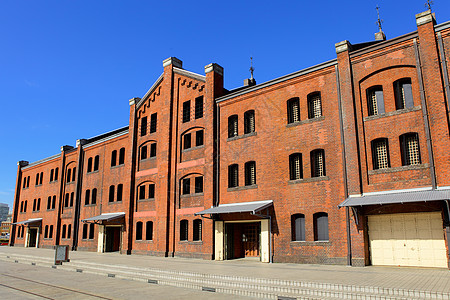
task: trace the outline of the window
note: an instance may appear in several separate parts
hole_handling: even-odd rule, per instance
[[[199,177],[195,177],[195,193],[203,193],[203,176],[197,176]]]
[[[182,194],[185,195],[190,194],[190,178],[185,178],[184,180],[183,178],[182,185]]]
[[[238,180],[238,166],[237,164],[233,164],[228,167],[228,186],[229,188],[236,187],[239,185]]]
[[[416,133],[409,133],[401,136],[400,135],[400,140],[402,160],[402,165],[406,166],[407,165],[416,165],[421,164],[421,161],[419,143],[418,134]]]
[[[88,190],[90,189],[86,190],[85,195],[85,205],[89,205],[90,201],[90,190]]]
[[[113,185],[111,185],[109,189],[109,202],[114,202],[114,200],[115,186]]]
[[[52,203],[51,198],[53,197],[49,196],[48,195],[47,206],[47,210],[50,210],[51,208],[51,201]]]
[[[59,169],[58,166],[55,170],[55,174],[54,179],[55,181],[58,180],[58,174],[59,176],[58,172],[59,174]]]
[[[256,164],[254,161],[250,161],[245,163],[245,185],[247,186],[256,184]]]
[[[44,238],[48,238],[48,231],[49,227],[47,224],[45,227],[44,234]]]
[[[56,196],[55,194],[52,198],[52,207],[50,208],[55,209],[56,201]]]
[[[119,151],[119,165],[120,165],[124,164],[125,156],[125,148],[121,148]]]
[[[246,134],[251,133],[255,131],[255,112],[254,110],[250,110],[244,113],[244,134]]]
[[[153,222],[151,221],[147,221],[146,224],[146,240],[153,240]]]
[[[83,224],[83,226],[82,239],[87,239],[88,233],[88,224]]]
[[[143,227],[143,223],[139,221],[139,222],[136,223],[136,240],[142,240],[142,233]]]
[[[42,185],[43,179],[43,172],[41,172],[40,175],[39,181],[39,185]]]
[[[300,120],[300,113],[299,98],[293,98],[287,101],[287,102],[288,124],[293,123],[299,122]]]
[[[111,167],[116,166],[117,162],[117,150],[113,150],[111,156]]]
[[[303,178],[302,161],[302,155],[299,153],[294,153],[289,156],[289,164],[290,176],[290,180],[298,180]]]
[[[183,144],[183,149],[187,149],[191,148],[191,133],[187,133],[184,135]]]
[[[36,211],[36,199],[34,199],[33,202],[33,209],[32,210],[33,212]]]
[[[200,219],[195,219],[193,222],[193,241],[201,241],[202,239],[202,220]]]
[[[53,237],[53,225],[50,225],[49,230],[49,238],[52,239]]]
[[[150,127],[150,133],[152,133],[156,132],[157,128],[157,113],[153,113],[151,116]]]
[[[385,138],[382,138],[372,141],[372,152],[373,168],[374,170],[379,169],[385,169],[390,167],[390,164],[388,148],[388,140]]]
[[[36,176],[35,185],[37,186],[39,183],[39,173],[37,173]]]
[[[369,116],[383,114],[385,113],[384,103],[383,92],[382,86],[377,86],[367,89],[367,94],[368,114]]]
[[[92,172],[92,166],[93,160],[91,156],[89,159],[88,157],[87,172],[88,173]]]
[[[28,176],[27,179],[27,188],[29,188],[30,180],[30,176]]]
[[[305,241],[305,216],[302,214],[293,214],[291,218],[292,238],[293,241]]]
[[[147,159],[147,146],[142,146],[141,148],[140,155],[140,159],[142,160]]]
[[[20,208],[20,212],[24,212],[23,211],[24,202],[22,200]]]
[[[204,143],[204,130],[200,130],[196,131],[196,146],[202,146]]]
[[[151,199],[154,199],[155,197],[155,184],[149,184],[149,197],[147,198]]]
[[[71,237],[71,224],[68,224],[67,231],[67,239],[70,239]]]
[[[72,192],[70,196],[70,207],[73,207],[74,201],[74,192]]]
[[[123,184],[119,184],[117,188],[117,201],[122,201],[123,188]]]
[[[314,240],[317,241],[328,241],[329,239],[328,224],[328,214],[323,212],[318,212],[320,213],[316,213],[313,215],[314,221]]]
[[[37,203],[37,209],[35,210],[40,211],[41,198],[38,198]]]
[[[322,149],[316,149],[318,150],[313,150],[311,153],[311,177],[319,177],[326,176],[325,167],[325,159],[324,150]]]
[[[185,101],[183,104],[183,114],[182,112],[183,120],[182,118],[183,123],[191,121],[190,120],[190,101]]]
[[[94,223],[90,223],[92,224],[89,224],[89,239],[94,239],[95,228],[95,224]]]
[[[412,108],[414,105],[413,101],[412,90],[411,79],[409,78],[405,78],[398,80],[393,83],[394,87],[395,99],[396,108],[397,110],[407,108]]]
[[[237,115],[233,115],[228,118],[228,138],[232,138],[233,137],[238,136],[238,117]]]
[[[76,175],[76,167],[74,167],[72,171],[72,181],[75,181]]]
[[[156,143],[152,143],[150,146],[150,157],[156,157],[156,148],[157,144]]]
[[[145,136],[147,133],[147,117],[143,117],[141,120],[141,129],[140,127],[141,131],[141,136]]]
[[[66,192],[65,197],[64,207],[69,207],[69,193],[67,193]]]
[[[27,210],[27,199],[26,201],[25,199],[24,208],[23,212],[26,212]]]
[[[52,182],[53,181],[54,173],[54,169],[51,169],[50,174],[50,178],[49,182]]]
[[[309,94],[307,98],[308,110],[308,118],[311,119],[321,117],[322,115],[321,95],[320,92],[316,92]]]
[[[188,239],[188,221],[186,220],[181,220],[180,223],[180,241],[187,241]]]
[[[147,199],[145,197],[145,185],[141,185],[139,188],[139,200]]]
[[[62,239],[65,239],[66,237],[66,227],[65,223],[62,227]]]
[[[96,204],[97,193],[97,189],[95,187],[92,191],[91,204]]]
[[[203,117],[203,96],[202,96],[195,98],[195,119],[198,119]]]
[[[27,179],[26,176],[23,180],[23,188],[22,186],[23,189],[26,188],[26,183]]]
[[[98,171],[99,169],[99,155],[95,156],[94,160],[94,164],[93,171]]]

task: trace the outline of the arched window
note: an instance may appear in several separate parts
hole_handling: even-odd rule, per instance
[[[68,224],[67,233],[67,239],[70,239],[71,237],[71,224]]]
[[[66,181],[67,183],[70,182],[71,178],[71,174],[72,170],[70,168],[68,169],[67,170],[67,174]]]
[[[123,184],[119,184],[117,188],[117,201],[122,201],[123,188]]]
[[[51,208],[52,197],[50,196],[48,196],[47,205],[47,210],[50,210]]]
[[[65,223],[62,227],[61,238],[64,239],[66,238],[66,227]]]
[[[35,183],[36,187],[39,183],[39,173],[36,174],[36,179]]]
[[[228,138],[232,138],[233,137],[238,136],[238,117],[237,115],[233,115],[228,118]]]
[[[151,221],[147,221],[146,224],[146,240],[153,240],[153,222]]]
[[[373,168],[374,170],[379,169],[385,169],[390,167],[389,152],[388,143],[388,139],[386,138],[381,138],[374,140],[371,142],[372,150],[372,156]]]
[[[288,124],[293,123],[299,122],[300,120],[300,113],[299,98],[292,98],[287,101],[287,114]]]
[[[97,193],[97,189],[95,187],[92,191],[91,204],[96,204]]]
[[[291,220],[292,238],[293,241],[305,241],[305,218],[304,214],[295,214],[291,216]]]
[[[314,240],[317,241],[328,241],[329,239],[328,224],[328,214],[323,212],[318,212],[313,215],[314,223]]]
[[[55,209],[56,203],[56,196],[55,194],[52,198],[52,209]]]
[[[37,203],[37,209],[35,210],[40,211],[41,199],[42,198],[38,198]]]
[[[39,184],[42,185],[43,181],[43,172],[41,172],[40,175]]]
[[[44,238],[48,238],[48,233],[49,227],[47,224],[45,227],[44,234]]]
[[[193,222],[193,241],[201,241],[202,239],[202,220],[200,219],[195,219]]]
[[[313,150],[310,155],[311,159],[311,177],[319,177],[326,176],[325,165],[325,159],[324,150],[322,149],[316,149],[318,150]]]
[[[89,205],[90,201],[90,190],[88,190],[90,189],[86,190],[85,195],[85,205]]]
[[[256,183],[256,164],[254,161],[250,161],[245,163],[245,184],[246,186],[255,185]]]
[[[139,221],[139,222],[136,223],[136,240],[142,240],[142,233],[143,227],[143,223]]]
[[[89,233],[89,239],[94,239],[95,229],[95,224],[93,223],[90,224]]]
[[[111,156],[111,167],[112,167],[117,165],[117,150],[113,150]]]
[[[294,153],[289,156],[289,164],[290,176],[290,180],[298,180],[303,178],[302,160],[302,156],[301,153]]]
[[[55,174],[54,179],[55,181],[58,180],[58,174],[59,176],[58,172],[59,174],[59,169],[58,166],[55,170]]]
[[[233,164],[228,167],[228,186],[229,188],[236,187],[239,185],[238,174],[238,166],[237,164]]]
[[[418,134],[416,133],[408,133],[400,136],[400,140],[402,160],[402,165],[406,166],[409,165],[416,165],[421,164],[419,141]]]
[[[74,192],[72,192],[70,196],[70,207],[73,207],[74,203]]]
[[[396,108],[397,110],[406,108],[410,108],[414,107],[412,91],[411,78],[403,78],[398,80],[393,83],[395,96],[395,100]]]
[[[148,155],[148,152],[147,145],[143,146],[141,146],[140,151],[140,160],[142,160],[147,159]]]
[[[53,225],[50,225],[49,230],[49,238],[52,239],[53,237]]]
[[[385,113],[384,102],[383,91],[382,86],[373,86],[375,87],[368,88],[366,91],[367,96],[368,114],[369,116],[376,115],[384,114]]]
[[[52,182],[53,181],[54,173],[54,169],[51,169],[50,174],[50,178],[49,182]]]
[[[69,207],[69,193],[67,193],[66,192],[65,197],[64,207]]]
[[[86,224],[83,224],[83,226],[82,239],[87,239],[88,235],[88,224],[84,223]]]
[[[255,111],[253,110],[249,110],[244,113],[244,134],[246,134],[251,133],[255,131]]]
[[[34,199],[33,202],[33,210],[32,208],[33,212],[36,211],[36,199]]]
[[[119,151],[119,165],[120,165],[124,164],[125,156],[125,148],[121,148]]]
[[[22,200],[20,207],[20,212],[23,212],[24,210],[24,203]]]
[[[99,169],[99,155],[97,155],[96,157],[95,155],[94,162],[94,166],[93,171],[98,171]]]
[[[109,189],[109,202],[114,202],[114,200],[115,186],[113,185],[111,185]]]
[[[27,210],[27,200],[25,200],[24,207],[24,211],[22,212],[26,212]]]
[[[181,220],[180,223],[180,241],[187,241],[188,239],[188,220]]]
[[[307,96],[308,112],[308,118],[310,119],[317,118],[322,116],[322,111],[321,96],[320,92],[315,92],[313,93],[312,93]]]
[[[87,169],[87,173],[92,172],[93,160],[91,156],[89,159],[88,157]]]

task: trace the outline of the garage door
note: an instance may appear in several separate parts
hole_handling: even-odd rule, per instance
[[[433,212],[431,213],[417,213],[395,214],[368,216],[368,229],[370,245],[370,249],[372,265],[418,266],[425,267],[437,267],[448,268],[447,264],[446,251],[443,228],[443,223],[440,212]]]

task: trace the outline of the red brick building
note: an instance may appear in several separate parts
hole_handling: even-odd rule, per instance
[[[223,68],[215,63],[205,66],[205,76],[183,70],[181,61],[173,57],[163,61],[163,73],[143,98],[131,98],[129,126],[89,139],[79,139],[75,147],[62,146],[61,153],[34,163],[19,161],[10,245],[30,247],[49,247],[65,244],[76,250],[130,253],[165,256],[181,256],[220,260],[257,256],[261,261],[366,265],[393,265],[449,267],[449,241],[450,157],[446,150],[450,148],[449,95],[450,21],[437,26],[431,11],[416,15],[417,31],[387,41],[381,31],[373,42],[352,45],[348,40],[336,44],[336,59],[257,85],[253,79],[246,80],[243,87],[229,91],[223,87]]]

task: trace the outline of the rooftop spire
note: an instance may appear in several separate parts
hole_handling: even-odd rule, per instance
[[[427,9],[431,11],[432,10],[431,5],[435,3],[434,2],[429,0],[427,0],[426,4],[425,2],[425,7],[427,7]]]
[[[382,32],[382,26],[383,20],[381,19],[380,18],[379,10],[380,8],[377,4],[376,8],[377,12],[377,20],[376,25],[377,23],[380,32]]]
[[[253,57],[250,57],[251,62],[251,66],[249,70],[251,74],[251,78],[249,79],[253,80],[254,79],[253,76],[254,69],[253,66]]]
[[[382,30],[382,25],[383,21],[380,17],[379,10],[380,8],[377,4],[376,8],[377,12],[377,20],[376,24],[377,24],[379,30],[375,34],[375,40],[378,41],[382,41],[386,40],[386,37],[383,31]]]

